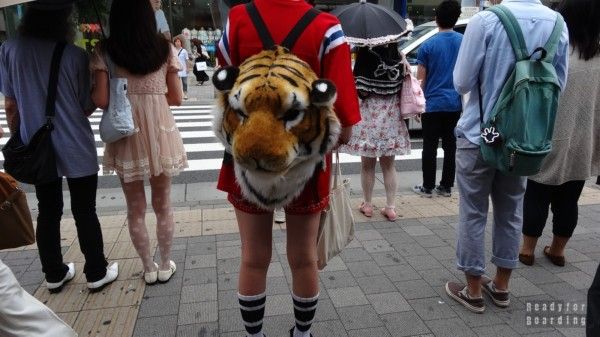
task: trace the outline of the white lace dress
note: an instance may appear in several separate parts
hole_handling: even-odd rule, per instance
[[[167,89],[166,81],[167,73],[173,72],[177,73],[180,69],[179,61],[172,47],[168,61],[156,72],[142,76],[134,76],[117,67],[117,74],[128,79],[128,97],[131,103],[134,122],[139,131],[135,134],[110,144],[106,144],[103,159],[103,173],[109,174],[114,172],[127,183],[138,180],[142,180],[146,177],[162,175],[175,176],[188,166],[187,159],[181,136],[165,96]],[[107,67],[102,56],[96,53],[92,59],[90,68],[94,71],[99,70],[106,71]]]

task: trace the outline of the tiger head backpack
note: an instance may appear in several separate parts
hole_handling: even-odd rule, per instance
[[[272,209],[285,206],[301,193],[305,185],[313,175],[318,165],[323,165],[324,157],[336,144],[341,130],[341,125],[333,109],[336,98],[336,88],[332,82],[318,77],[308,64],[290,52],[300,35],[320,12],[314,9],[307,11],[279,46],[275,44],[254,4],[250,3],[245,6],[263,43],[263,50],[247,59],[238,67],[223,67],[214,73],[213,82],[218,91],[217,104],[214,114],[213,126],[215,134],[225,146],[225,161],[229,155],[234,160],[235,176],[244,197],[248,200],[266,209]]]

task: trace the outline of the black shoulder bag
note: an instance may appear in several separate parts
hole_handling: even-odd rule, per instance
[[[55,153],[52,142],[51,133],[54,128],[53,120],[56,112],[56,99],[59,73],[61,60],[66,43],[60,42],[55,46],[52,58],[45,110],[47,120],[45,124],[35,133],[28,144],[23,143],[19,129],[14,133],[2,149],[4,157],[4,169],[17,180],[24,183],[36,185],[50,182],[57,179],[58,175],[56,166]]]

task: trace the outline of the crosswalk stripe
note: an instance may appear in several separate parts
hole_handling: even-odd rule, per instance
[[[206,111],[210,111],[215,107],[212,105],[188,105],[184,106],[171,106],[170,109],[174,111],[184,111],[195,110]],[[4,108],[0,108],[0,113],[4,113],[5,109]],[[96,109],[95,112],[100,112],[103,110],[101,109]]]
[[[180,131],[181,136],[183,139],[196,138],[214,138],[215,136],[213,132],[214,131]],[[5,145],[9,138],[5,137],[1,139],[0,140],[0,145]],[[97,143],[101,141],[100,135],[98,134],[94,134],[94,139]]]
[[[207,109],[209,110],[184,110],[186,111],[180,110],[172,110],[172,112],[175,116],[182,115],[212,115],[212,109]],[[91,114],[91,117],[101,117],[103,113],[101,110],[97,110]]]
[[[214,171],[220,169],[222,162],[222,152],[224,148],[222,144],[217,142],[214,133],[206,128],[212,127],[212,112],[213,106],[205,105],[193,105],[195,106],[172,107],[172,111],[181,135],[185,142],[184,145],[185,150],[191,158],[195,158],[210,157],[205,159],[192,159],[188,160],[189,168],[184,172]],[[99,157],[103,157],[104,153],[104,148],[101,142],[98,132],[99,124],[102,114],[102,110],[96,110],[89,118],[92,129],[94,133],[94,138],[97,143],[96,150]],[[421,159],[422,149],[413,149],[410,155],[396,156],[395,160],[399,161],[414,160]],[[341,153],[340,158],[341,163],[345,165],[354,165],[360,162],[360,157]],[[0,124],[5,125],[4,130],[8,131],[6,127],[6,119],[4,109],[0,109]],[[6,144],[8,137],[0,138],[0,147]],[[437,149],[437,158],[443,158],[443,149]],[[5,159],[0,152],[0,163]],[[102,169],[99,174],[102,175]]]
[[[222,163],[222,158],[217,158],[215,159],[210,159],[188,160],[188,168],[184,171],[197,171],[220,170]],[[407,155],[397,156],[395,158],[396,161],[405,160],[412,160],[421,159],[422,149],[411,150],[411,153]],[[349,164],[360,163],[361,159],[359,156],[355,156],[343,153],[340,153],[340,164]],[[443,151],[440,147],[437,150],[437,158],[443,158]],[[102,174],[102,168],[99,173]]]
[[[212,116],[208,115],[197,116],[179,115],[175,115],[174,118],[176,121],[191,120],[212,120],[213,118]],[[97,117],[93,117],[89,118],[88,119],[91,124],[95,123],[99,123],[101,119],[101,115]],[[0,118],[0,122],[2,125],[6,125],[6,119],[4,118]]]
[[[178,122],[180,123],[176,123],[177,127],[179,128],[183,128],[202,127],[212,127],[212,122]],[[92,125],[91,126],[92,130],[99,130],[99,124],[94,124]]]

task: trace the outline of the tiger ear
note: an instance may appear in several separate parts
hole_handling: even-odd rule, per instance
[[[323,79],[320,79],[313,82],[311,91],[310,95],[311,103],[317,106],[332,106],[337,98],[336,89],[335,85],[331,81]]]
[[[213,74],[212,81],[216,89],[223,92],[227,92],[232,89],[238,76],[240,71],[238,67],[228,66],[219,69]]]

